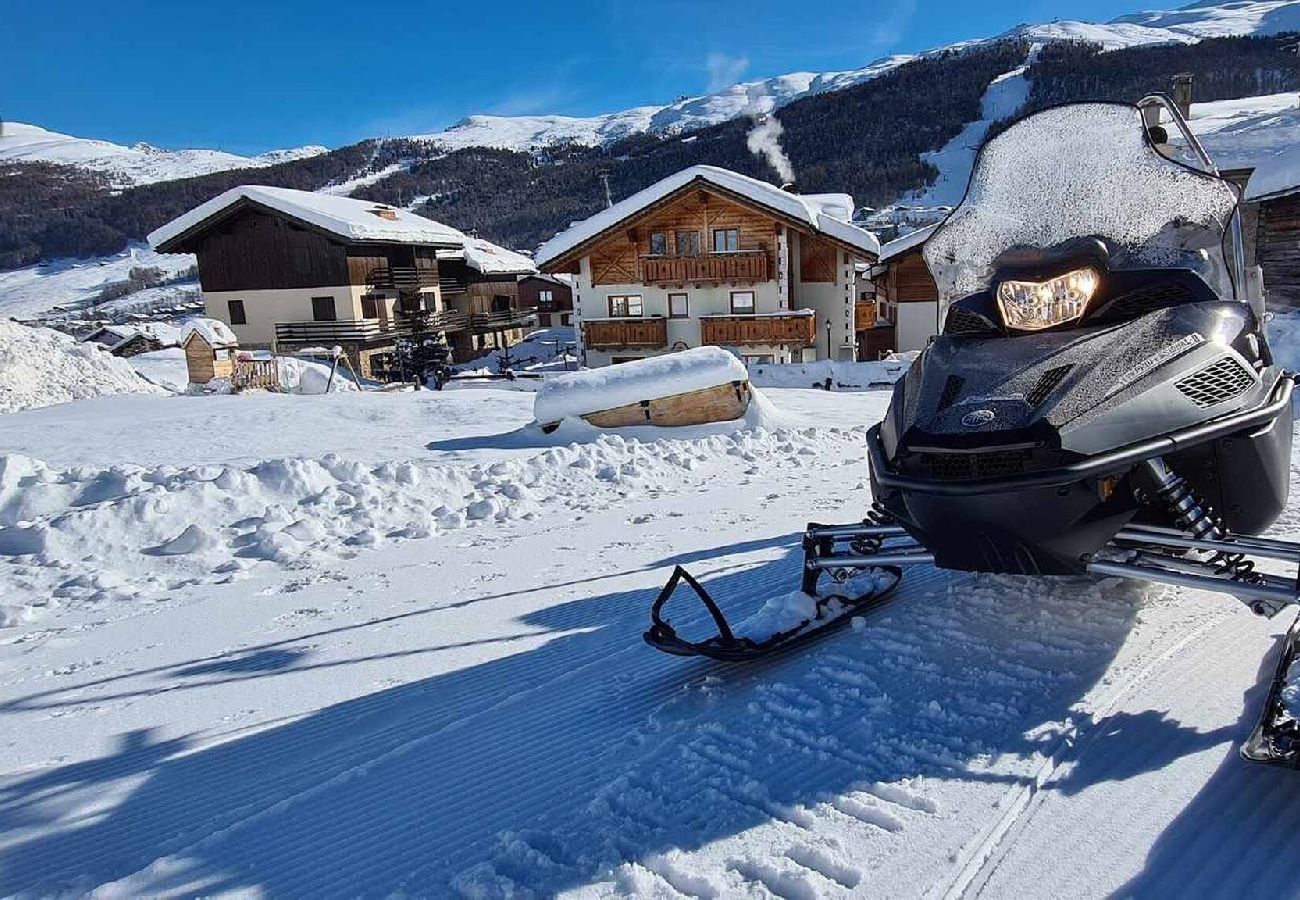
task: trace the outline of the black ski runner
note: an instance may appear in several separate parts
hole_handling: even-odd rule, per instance
[[[1300,719],[1286,709],[1283,693],[1287,685],[1288,672],[1300,657],[1300,614],[1288,632],[1276,673],[1270,688],[1261,719],[1241,749],[1242,756],[1249,761],[1266,763],[1300,770]]]
[[[722,661],[746,661],[804,643],[848,623],[852,618],[880,605],[891,595],[901,581],[902,569],[892,566],[882,566],[877,569],[893,576],[892,582],[884,588],[877,588],[859,596],[836,594],[815,597],[816,603],[814,614],[793,627],[770,635],[760,640],[735,635],[717,603],[692,575],[680,566],[676,566],[651,609],[652,626],[644,635],[645,642],[666,653],[682,656],[703,656]],[[664,605],[683,580],[703,603],[717,626],[718,634],[703,641],[693,642],[680,637],[661,614]]]

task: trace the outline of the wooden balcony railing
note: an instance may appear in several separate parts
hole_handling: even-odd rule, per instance
[[[703,344],[740,346],[753,345],[782,345],[798,347],[814,347],[816,339],[816,317],[811,314],[792,313],[787,315],[758,315],[704,316],[700,318]]]
[[[599,350],[633,348],[663,348],[667,346],[666,320],[660,317],[641,319],[586,320],[582,324],[583,339],[585,348]]]
[[[859,301],[855,303],[855,331],[860,331],[876,327],[876,303],[873,301]]]
[[[508,330],[533,326],[536,322],[536,315],[533,310],[523,309],[508,309],[490,312],[471,314],[469,323],[471,330],[477,333],[481,333]]]
[[[308,345],[333,343],[370,343],[407,336],[413,332],[413,319],[420,316],[422,329],[429,332],[449,332],[464,330],[469,325],[469,318],[465,313],[454,310],[399,315],[396,320],[356,320],[277,322],[274,326],[276,343]]]
[[[694,282],[736,282],[749,283],[767,281],[770,277],[770,257],[766,250],[755,250],[681,257],[643,257],[640,261],[640,282],[650,284],[672,284]]]
[[[416,290],[437,285],[440,280],[436,269],[407,266],[393,266],[372,268],[367,276],[367,283],[373,287],[401,290]]]

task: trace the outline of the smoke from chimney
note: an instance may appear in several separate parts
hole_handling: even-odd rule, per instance
[[[783,182],[795,182],[793,165],[781,146],[780,139],[784,129],[780,122],[772,113],[775,104],[772,98],[755,90],[749,94],[747,111],[754,123],[747,136],[747,147],[751,152],[764,158],[778,174]]]

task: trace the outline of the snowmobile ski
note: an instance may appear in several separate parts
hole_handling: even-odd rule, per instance
[[[717,603],[692,575],[677,565],[651,609],[652,625],[644,634],[645,641],[654,648],[677,656],[702,656],[722,661],[739,662],[752,660],[807,643],[848,623],[852,618],[880,605],[891,595],[901,581],[902,570],[894,566],[873,567],[890,576],[890,582],[883,587],[874,584],[872,589],[859,594],[829,593],[824,596],[812,595],[816,601],[814,614],[791,628],[757,639],[736,635]],[[683,581],[692,590],[708,610],[717,628],[717,635],[702,641],[690,641],[680,636],[662,615],[663,606]]]
[[[1240,751],[1243,758],[1249,761],[1275,765],[1300,770],[1300,719],[1295,714],[1300,700],[1292,699],[1289,712],[1286,695],[1289,672],[1300,658],[1300,614],[1288,632],[1276,672],[1266,700],[1263,715]]]

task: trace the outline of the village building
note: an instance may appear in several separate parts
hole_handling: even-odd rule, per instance
[[[538,326],[544,328],[567,326],[573,325],[573,304],[571,276],[538,274],[523,276],[519,280],[519,303],[521,308],[534,310]]]
[[[784,363],[826,358],[853,359],[857,356],[857,262],[875,262],[880,247],[874,235],[850,223],[854,206],[846,194],[799,195],[728,170],[696,165],[660,181],[559,234],[539,248],[536,261],[544,273],[573,275],[573,303],[585,365],[594,367],[706,345],[727,347],[749,362]]]
[[[870,273],[875,284],[875,327],[861,331],[859,359],[875,359],[885,351],[903,352],[922,349],[943,328],[937,286],[922,255],[922,246],[938,225],[929,225],[882,245],[877,264]]]
[[[1244,213],[1249,225],[1248,251],[1253,251],[1253,262],[1261,267],[1269,305],[1291,307],[1300,306],[1300,148],[1291,148],[1258,163],[1247,182]]]
[[[384,204],[291,189],[247,185],[228,190],[151,233],[148,241],[158,252],[196,254],[206,315],[228,324],[244,348],[295,350],[311,346],[341,346],[364,377],[382,377],[392,370],[395,341],[410,333],[415,319],[468,355],[476,342],[519,337],[516,279],[536,270],[528,258],[432,220]]]

